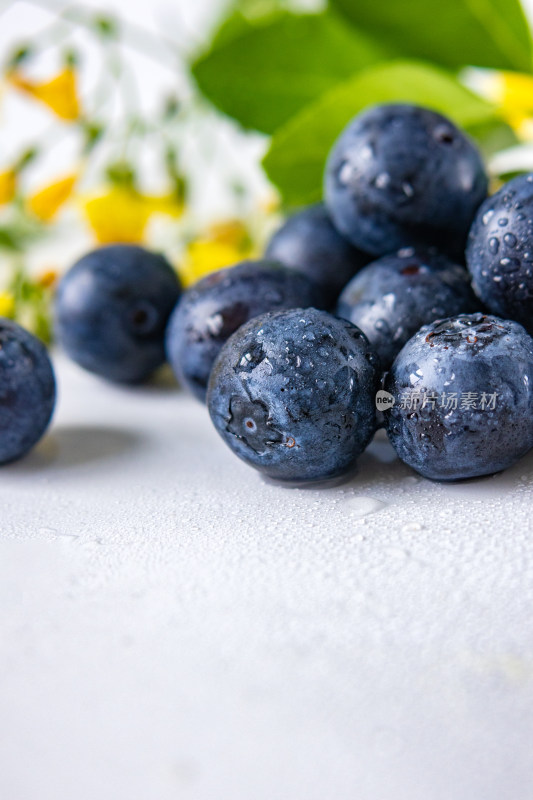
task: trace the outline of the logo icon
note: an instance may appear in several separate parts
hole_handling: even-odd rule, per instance
[[[375,401],[376,407],[379,411],[385,411],[391,408],[395,404],[395,399],[393,395],[388,392],[384,390],[381,390],[376,393]]]

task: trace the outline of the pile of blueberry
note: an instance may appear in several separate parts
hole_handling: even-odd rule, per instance
[[[380,425],[384,426],[399,457],[424,476],[441,481],[491,474],[510,466],[533,447],[533,225],[533,174],[514,178],[490,198],[482,158],[472,141],[446,118],[426,108],[397,104],[376,106],[353,119],[333,146],[326,168],[324,202],[294,214],[270,240],[263,260],[245,262],[211,274],[182,293],[176,274],[164,258],[137,247],[118,245],[98,249],[78,261],[60,281],[55,304],[55,335],[66,353],[81,366],[110,380],[133,383],[144,380],[167,359],[181,384],[206,403],[217,432],[239,457],[275,480],[296,483],[325,480],[348,474]],[[10,321],[0,321],[0,463],[20,457],[40,438],[52,414],[55,394],[53,372],[45,350],[32,336]]]

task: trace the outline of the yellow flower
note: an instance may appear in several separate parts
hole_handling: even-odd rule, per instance
[[[43,222],[48,222],[52,220],[60,209],[71,195],[77,179],[77,175],[70,174],[44,187],[28,198],[27,204],[30,211]]]
[[[11,168],[0,173],[0,205],[3,205],[9,202],[13,199],[16,189],[16,171]]]
[[[131,188],[122,186],[114,186],[103,193],[86,199],[83,203],[83,208],[89,224],[98,242],[102,244],[107,244],[117,242],[138,243],[143,241],[148,223],[154,214],[165,214],[179,217],[183,210],[183,203],[172,195],[154,196],[144,195]]]
[[[58,277],[57,271],[53,268],[49,268],[39,275],[37,280],[37,284],[44,289],[47,289],[53,287],[57,281]]]
[[[18,72],[13,71],[7,76],[12,85],[39,100],[54,112],[57,116],[66,121],[74,121],[80,117],[80,107],[77,92],[77,81],[76,74],[73,68],[69,66],[64,68],[58,75],[48,81],[39,83],[25,78]]]
[[[224,243],[238,249],[241,253],[250,249],[251,245],[249,232],[243,222],[239,220],[229,220],[215,223],[209,227],[208,234],[208,238],[217,242]]]
[[[183,263],[179,268],[179,272],[182,283],[186,286],[190,285],[211,272],[230,266],[244,259],[253,255],[253,249],[249,234],[243,223],[237,220],[233,220],[212,225],[205,236],[191,241],[188,246]]]
[[[183,201],[173,194],[160,195],[162,196],[150,195],[143,195],[144,203],[149,207],[151,215],[156,214],[160,214],[170,216],[174,218],[178,218],[182,215],[184,207]]]
[[[490,74],[484,83],[483,93],[499,107],[502,118],[513,128],[519,137],[527,140],[533,138],[533,76],[528,74],[502,71]]]
[[[15,298],[11,293],[3,291],[5,292],[0,292],[0,317],[6,317],[10,318],[13,317],[15,309]]]

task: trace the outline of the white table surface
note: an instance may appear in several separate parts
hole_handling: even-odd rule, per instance
[[[450,800],[530,800],[533,796],[533,631],[532,456],[502,475],[464,484],[440,485],[426,482],[400,463],[381,436],[361,459],[359,474],[344,486],[328,489],[286,489],[267,483],[230,453],[212,428],[204,408],[170,385],[129,390],[109,386],[56,357],[60,398],[52,430],[28,459],[0,470],[0,797],[6,800]]]

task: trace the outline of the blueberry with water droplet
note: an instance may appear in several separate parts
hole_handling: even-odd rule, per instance
[[[370,260],[370,256],[356,248],[335,229],[324,205],[320,203],[306,208],[291,216],[272,237],[266,249],[265,257],[277,260],[292,268],[301,272],[320,287],[320,308],[330,309],[334,304],[341,290],[352,277]]]
[[[234,331],[250,319],[267,311],[316,305],[319,301],[320,290],[302,274],[275,261],[264,260],[260,261],[245,261],[234,266],[210,274],[185,291],[169,321],[166,337],[166,349],[169,362],[178,380],[192,392],[199,400],[204,401],[210,372],[214,361],[223,345]]]
[[[486,475],[508,468],[533,447],[533,340],[519,323],[480,313],[449,318],[425,326],[407,342],[396,358],[385,380],[385,389],[395,397],[395,404],[384,412],[385,424],[391,443],[402,460],[427,478],[446,481]]]
[[[533,184],[530,175],[522,175],[511,180],[481,206],[470,231],[466,254],[468,267],[472,277],[473,288],[486,307],[494,313],[520,322],[533,335],[533,279],[531,272],[533,245],[533,230],[530,223],[533,206]],[[502,227],[507,229],[502,237]],[[519,209],[525,209],[526,215]]]
[[[222,349],[214,365],[209,382],[207,402],[212,421],[225,442],[243,460],[274,479],[293,483],[328,480],[348,473],[371,439],[376,427],[375,397],[379,381],[379,360],[362,332],[350,323],[315,309],[297,309],[264,314],[248,322],[232,335]],[[312,370],[302,369],[309,362],[314,365]]]
[[[54,409],[56,394],[54,372],[45,347],[38,339],[13,321],[0,318],[0,465],[23,457],[40,439],[48,426]]]
[[[84,368],[112,381],[131,383],[143,381],[165,361],[164,337],[167,321],[180,295],[180,283],[173,269],[164,257],[137,246],[125,245],[112,245],[94,250],[83,257],[64,275],[59,284],[55,302],[55,331],[57,339],[69,357]]]
[[[329,156],[325,176],[325,198],[327,208],[337,229],[361,250],[380,256],[406,246],[433,245],[461,260],[468,231],[477,210],[487,193],[488,181],[480,153],[472,141],[445,117],[428,109],[405,104],[388,104],[374,107],[355,117],[339,137]]]
[[[336,313],[361,328],[379,355],[384,369],[388,368],[397,354],[410,337],[423,325],[443,317],[479,310],[479,303],[470,286],[470,277],[466,269],[434,250],[416,250],[412,248],[406,248],[395,254],[382,257],[363,268],[349,283],[340,295]]]

